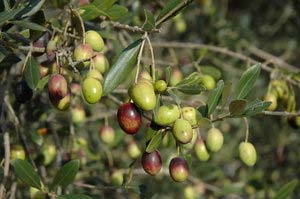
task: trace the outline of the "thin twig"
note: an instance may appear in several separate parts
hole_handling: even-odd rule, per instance
[[[0,190],[0,198],[5,198],[4,196],[5,184],[6,184],[9,173],[10,156],[10,137],[8,132],[6,131],[4,134],[4,144],[5,154],[4,171],[3,179],[1,183]]]
[[[151,42],[148,36],[146,34],[146,39],[149,46],[150,51],[151,55],[152,64],[151,67],[152,77],[152,81],[154,84],[156,79],[155,76],[156,70],[155,61],[153,49]]]
[[[145,42],[145,38],[142,42],[139,52],[137,62],[137,67],[135,79],[135,83],[137,83],[139,73],[140,69],[140,64],[143,51]],[[145,35],[146,37],[146,34]]]

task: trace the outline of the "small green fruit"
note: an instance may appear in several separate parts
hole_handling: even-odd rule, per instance
[[[43,192],[36,188],[32,187],[31,186],[29,192],[30,190],[30,198],[33,199],[45,199],[45,194]]]
[[[174,69],[172,72],[170,79],[169,85],[172,86],[174,86],[178,83],[183,79],[183,75],[181,71],[178,69]]]
[[[159,107],[156,115],[154,119],[156,124],[163,126],[166,126],[172,124],[177,119],[180,117],[180,111],[177,105],[169,104],[171,105],[164,105]]]
[[[196,199],[196,194],[194,188],[192,186],[188,186],[184,188],[184,199]]]
[[[136,142],[135,141],[131,141],[128,145],[127,148],[128,156],[129,154],[130,158],[134,159],[138,158],[141,154],[141,151],[138,146]]]
[[[84,108],[80,106],[77,106],[75,107],[71,110],[72,120],[74,124],[80,124],[85,122],[86,118],[86,114]]]
[[[197,139],[197,133],[193,128],[193,135],[192,139],[189,143],[185,144],[182,144],[182,148],[186,150],[191,150],[194,146]]]
[[[121,170],[116,170],[112,172],[111,177],[111,183],[116,186],[121,186],[123,183],[123,174]]]
[[[156,93],[160,93],[158,94],[163,93],[167,90],[167,83],[163,80],[159,80],[155,82],[154,86]]]
[[[11,147],[10,154],[10,158],[11,160],[16,159],[20,159],[25,160],[26,157],[24,148],[22,147],[24,146],[18,145],[14,145]]]
[[[148,111],[153,110],[156,104],[156,97],[155,95],[153,86],[145,82],[139,82],[135,84],[129,89],[129,94],[133,101],[135,105],[142,109],[143,110]]]
[[[277,107],[277,99],[276,95],[275,95],[272,93],[267,93],[264,98],[264,101],[268,101],[272,103],[271,104],[267,109],[269,111],[274,111]]]
[[[199,113],[197,111],[194,107],[184,107],[180,110],[182,111],[182,116],[185,120],[189,121],[191,125],[197,125],[197,118],[199,117]]]
[[[173,131],[172,131],[175,138],[175,139],[181,143],[185,144],[190,142],[192,140],[193,134],[193,130],[190,124],[187,120],[183,119],[177,119],[174,123],[173,127]]]
[[[89,70],[87,74],[87,77],[90,77],[95,79],[101,82],[103,81],[103,77],[101,73],[97,70]]]
[[[88,77],[83,81],[82,88],[82,93],[86,101],[91,104],[95,104],[96,103],[101,99],[102,95],[102,87],[101,82],[93,78],[89,77]]]
[[[257,157],[256,151],[254,147],[251,143],[247,142],[241,142],[239,146],[239,155],[242,161],[243,162],[248,166],[252,166],[256,163]]]
[[[73,56],[76,62],[77,61],[88,59],[92,57],[93,55],[93,51],[92,47],[88,44],[81,44],[79,45],[75,48]],[[82,64],[86,67],[88,67],[90,65],[90,61],[86,61]]]
[[[210,156],[207,150],[204,142],[203,139],[197,139],[197,140],[195,144],[195,149],[194,147],[196,155],[200,161],[206,161],[208,160]]]
[[[52,163],[56,156],[56,146],[53,144],[46,144],[45,146],[44,144],[41,150],[44,158],[43,164],[46,166],[50,165]]]
[[[94,66],[96,70],[97,70],[102,74],[104,74],[109,68],[109,63],[107,59],[103,54],[100,53],[96,55],[93,59]]]
[[[224,139],[223,135],[219,129],[215,128],[212,128],[208,131],[206,141],[207,146],[210,151],[215,152],[219,151],[222,147]]]
[[[91,46],[93,50],[99,52],[103,50],[104,46],[104,42],[100,34],[95,31],[91,30],[90,30],[85,33],[85,42]]]
[[[107,144],[111,144],[113,143],[115,138],[115,134],[114,130],[111,126],[107,125],[103,126],[99,131],[99,136],[102,141]]]
[[[213,90],[215,88],[216,84],[215,80],[212,76],[208,75],[203,75],[201,78],[201,82],[204,87],[208,90]]]

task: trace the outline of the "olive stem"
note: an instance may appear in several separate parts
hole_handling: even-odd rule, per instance
[[[145,40],[143,40],[139,51],[137,63],[137,69],[135,79],[135,83],[137,83],[139,73],[140,69],[140,64],[143,51],[145,42]],[[146,34],[146,32],[144,36],[148,35]]]
[[[148,36],[146,35],[147,42],[148,42],[151,55],[152,64],[151,66],[152,78],[152,82],[155,83],[155,71],[156,73],[155,61],[153,49],[151,42]]]
[[[247,143],[248,142],[249,132],[249,126],[248,119],[245,117],[243,117],[243,118],[245,125],[246,129],[245,142]]]

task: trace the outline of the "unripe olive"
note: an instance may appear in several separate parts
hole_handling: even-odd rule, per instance
[[[241,142],[239,146],[239,155],[242,161],[248,166],[252,166],[256,163],[257,157],[256,151],[254,147],[251,143],[247,142]]]
[[[286,94],[290,91],[289,90],[287,83],[283,80],[272,80],[271,85],[272,91],[275,92],[276,92],[276,96],[281,99],[286,100],[287,100],[287,97],[285,96],[289,96]]]
[[[277,107],[277,99],[276,95],[275,95],[272,93],[267,93],[264,98],[264,101],[268,101],[272,103],[271,104],[267,109],[267,110],[272,111],[274,111]]]
[[[121,186],[123,183],[123,179],[124,181],[123,176],[123,172],[120,170],[116,170],[112,172],[111,177],[111,183],[116,186]]]
[[[109,144],[113,143],[115,136],[114,129],[110,126],[106,125],[104,126],[101,128],[100,128],[99,132],[99,136],[102,141],[107,144]]]
[[[52,97],[53,96],[49,94],[49,97],[51,102],[54,107],[61,111],[67,110],[70,106],[71,100],[71,95],[69,91],[66,96],[61,99],[58,100]]]
[[[188,143],[192,140],[193,134],[193,130],[190,124],[187,120],[183,119],[178,119],[174,122],[172,130],[174,136],[177,141],[184,144]]]
[[[47,144],[43,145],[43,146],[41,150],[42,155],[43,154],[44,159],[43,164],[46,166],[51,164],[55,158],[56,156],[56,146],[53,144]]]
[[[103,81],[103,76],[102,75],[98,70],[94,69],[95,70],[89,70],[86,76],[89,77],[93,78],[101,82]]]
[[[152,77],[151,76],[147,71],[144,71],[139,74],[139,78],[137,79],[145,79],[151,82],[152,81]]]
[[[24,148],[22,147],[24,146],[18,145],[14,145],[11,147],[10,154],[10,158],[11,160],[16,159],[20,159],[25,160],[26,157]]]
[[[294,128],[297,129],[300,127],[300,116],[295,116],[297,117],[289,117],[288,120],[289,125]]]
[[[141,150],[140,149],[135,141],[131,141],[131,143],[130,141],[127,147],[127,152],[130,158],[134,159],[138,158],[141,154]]]
[[[143,110],[148,111],[154,109],[154,108],[156,104],[156,97],[155,95],[153,86],[145,82],[139,82],[130,87],[129,92],[129,94],[133,101],[135,105]]]
[[[184,199],[196,199],[196,194],[194,188],[192,186],[188,186],[184,188]]]
[[[174,69],[171,74],[169,85],[172,86],[174,86],[178,83],[183,79],[183,75],[182,72],[178,69]]]
[[[167,83],[163,80],[159,80],[155,82],[154,87],[155,88],[155,92],[161,94],[159,93],[164,93],[167,89]]]
[[[208,75],[204,75],[202,76],[201,77],[201,82],[204,87],[208,90],[213,90],[215,88],[216,84],[215,80],[212,76]]]
[[[75,107],[71,110],[72,120],[74,124],[80,124],[84,122],[85,122],[86,118],[86,114],[84,108],[80,106],[77,106]]]
[[[193,134],[192,138],[190,142],[186,144],[182,144],[182,148],[186,150],[191,150],[194,146],[197,139],[197,133],[193,128]]]
[[[49,95],[51,95],[51,98],[58,100],[63,98],[67,95],[68,91],[68,87],[66,79],[60,74],[56,74],[51,76],[48,83],[48,87]]]
[[[102,74],[104,74],[109,68],[109,63],[107,59],[103,54],[99,53],[93,58],[93,60],[94,66],[96,70],[97,70]]]
[[[219,129],[215,128],[211,128],[208,132],[207,134],[206,141],[207,147],[210,151],[215,152],[219,151],[222,147],[224,139],[223,135]]]
[[[197,120],[198,122],[197,118],[199,117],[199,113],[197,111],[194,107],[183,107],[182,109],[181,107],[182,116],[185,120],[189,121],[191,125],[197,125]]]
[[[90,104],[94,104],[98,102],[101,99],[102,95],[102,86],[100,82],[96,79],[89,77],[88,77],[83,81],[82,86],[82,93],[84,97],[85,100]]]
[[[156,115],[154,119],[156,124],[163,126],[166,126],[172,124],[177,119],[180,117],[180,111],[177,105],[171,104],[169,105],[164,105],[159,107]]]
[[[145,152],[143,153],[141,162],[143,167],[144,171],[151,175],[157,175],[160,171],[162,167],[162,162],[160,154],[158,150],[154,150],[153,152],[149,153]]]
[[[74,51],[73,56],[76,62],[77,61],[88,59],[92,57],[93,55],[93,51],[92,47],[88,44],[81,44],[77,46]],[[90,61],[86,61],[82,64],[86,67],[90,65]]]
[[[29,192],[30,190],[30,199],[44,199],[46,198],[44,193],[40,190],[36,188],[32,187],[31,186]]]
[[[93,50],[99,52],[103,50],[104,46],[104,42],[101,36],[98,32],[91,30],[90,30],[85,33],[85,42],[91,46]]]
[[[207,150],[204,142],[203,139],[197,139],[196,143],[195,144],[195,151],[197,158],[201,161],[206,161],[208,160],[210,156]]]
[[[182,182],[186,180],[188,176],[189,172],[189,168],[187,163],[185,159],[181,157],[176,157],[172,159],[169,165],[169,173],[172,179],[177,182]]]
[[[178,19],[180,20],[176,20],[175,23],[175,27],[177,32],[180,33],[184,33],[186,31],[187,25],[184,19]]]

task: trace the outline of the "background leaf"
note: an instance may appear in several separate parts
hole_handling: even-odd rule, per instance
[[[130,45],[125,49],[123,50],[117,60],[108,72],[104,81],[103,86],[104,95],[108,94],[115,89],[118,85],[124,81],[130,72],[131,72],[135,65],[137,60],[137,55],[141,45],[142,40],[140,39]]]
[[[296,187],[298,183],[298,180],[292,180],[292,181],[286,184],[282,187],[280,189],[275,196],[274,199],[284,199],[288,197],[288,196],[292,194],[292,193]]]
[[[264,110],[271,105],[271,102],[265,102],[258,99],[255,100],[248,104],[243,114],[243,115],[248,116],[252,116],[260,113]]]
[[[161,131],[157,131],[159,132],[156,132],[154,136],[151,139],[146,148],[146,152],[150,153],[154,151],[154,150],[158,148],[158,147],[161,143],[163,138],[163,133]]]
[[[72,160],[64,165],[57,173],[55,177],[51,186],[51,189],[55,188],[56,186],[60,186],[65,187],[71,183],[72,183],[75,178],[76,175],[79,169],[80,164],[79,160]]]
[[[38,64],[34,57],[30,56],[27,61],[25,67],[24,72],[25,80],[27,84],[31,89],[35,89],[39,81],[40,77],[40,73],[39,71]]]
[[[244,99],[248,94],[251,90],[255,83],[255,82],[259,76],[261,69],[261,68],[260,64],[255,64],[244,72],[241,77],[237,85],[236,91],[235,92],[234,99]]]
[[[221,71],[217,68],[213,66],[201,66],[200,68],[202,73],[206,74],[211,76],[216,80],[220,79],[222,76],[222,75]]]
[[[82,194],[69,194],[65,195],[61,195],[56,198],[58,199],[92,199],[92,198],[86,195]]]
[[[24,20],[19,20],[21,21],[11,21],[9,22],[20,27],[32,30],[41,31],[45,31],[46,29],[46,28],[40,25],[39,24]]]
[[[236,100],[232,101],[229,105],[229,111],[232,116],[237,115],[239,115],[243,113],[246,107],[247,103],[247,101],[245,100]]]
[[[224,85],[224,81],[222,80],[220,80],[217,84],[216,88],[213,90],[211,92],[208,97],[207,101],[208,111],[208,115],[209,115],[214,112],[214,111],[216,108],[218,104],[223,91]]]
[[[144,10],[145,16],[145,21],[143,26],[143,30],[148,31],[150,31],[154,29],[155,27],[155,20],[154,16],[150,11],[146,10]]]
[[[33,15],[37,12],[38,12],[45,2],[45,0],[29,0],[23,9],[16,15],[15,19],[26,17]]]
[[[24,160],[19,159],[15,159],[11,161],[12,166],[13,166],[16,173],[21,180],[29,186],[34,187],[38,189],[41,189],[41,182],[39,177],[35,171],[31,164]]]

